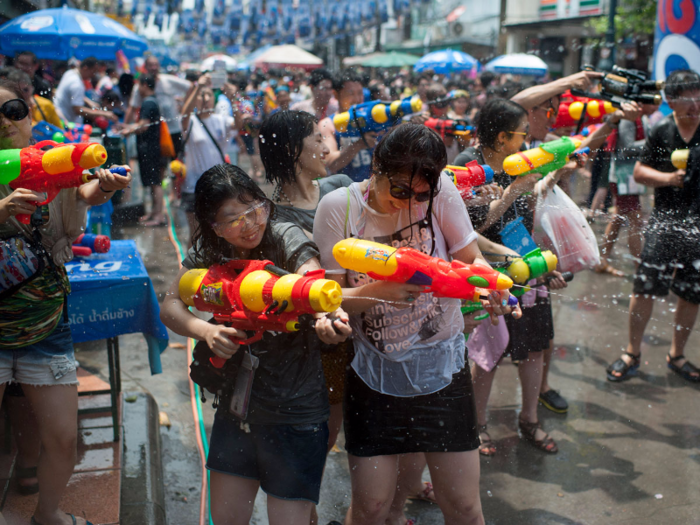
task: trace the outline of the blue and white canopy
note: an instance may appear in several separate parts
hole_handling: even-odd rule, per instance
[[[485,70],[500,74],[526,75],[535,76],[544,76],[548,71],[548,65],[541,59],[534,55],[519,53],[499,56],[486,64]]]
[[[33,51],[39,58],[46,59],[67,60],[72,57],[82,59],[92,56],[102,60],[114,60],[116,51],[122,50],[128,59],[140,56],[147,50],[148,45],[146,41],[119,23],[107,17],[89,12],[65,7],[40,10],[23,15],[5,23],[0,29],[0,53],[13,57],[19,51]]]

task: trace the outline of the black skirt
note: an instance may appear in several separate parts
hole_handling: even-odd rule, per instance
[[[412,397],[396,397],[380,393],[368,387],[352,367],[348,367],[344,404],[344,424],[347,452],[357,457],[366,457],[423,452],[457,452],[475,450],[479,445],[475,404],[470,372],[467,365],[463,370],[454,375],[451,384],[436,393]]]
[[[504,316],[509,335],[509,343],[505,351],[505,355],[510,355],[513,360],[525,360],[530,352],[539,352],[548,348],[550,340],[554,338],[554,329],[551,303],[549,298],[538,297],[533,307],[522,308],[523,314],[520,319],[516,319],[511,316]]]

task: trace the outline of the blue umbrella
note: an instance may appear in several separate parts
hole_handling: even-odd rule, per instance
[[[459,72],[470,71],[474,68],[480,69],[479,62],[469,54],[451,49],[445,49],[430,53],[422,57],[414,66],[414,71],[421,72],[431,70],[438,74],[449,74],[455,72]]]
[[[72,57],[82,59],[91,56],[104,60],[114,60],[116,51],[122,50],[128,58],[140,57],[149,47],[146,41],[122,25],[104,16],[63,6],[59,8],[38,10],[16,18],[0,27],[0,53],[11,56],[20,51],[27,50],[34,52],[38,58],[46,59],[67,60]]]
[[[547,64],[537,56],[529,54],[517,53],[516,54],[502,55],[490,61],[485,67],[486,70],[499,74],[527,75],[534,76],[543,76],[547,74],[548,68]]]

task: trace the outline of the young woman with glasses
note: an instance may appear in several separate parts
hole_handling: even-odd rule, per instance
[[[331,254],[335,243],[350,236],[396,246],[409,246],[433,256],[488,266],[477,247],[476,236],[456,187],[441,172],[446,164],[446,148],[438,135],[423,125],[407,123],[390,130],[375,149],[370,180],[333,191],[322,199],[315,217],[314,233],[328,277],[337,280],[343,288],[344,307],[350,314],[354,334],[352,363],[347,375],[344,405],[344,426],[352,483],[352,500],[345,524],[384,525],[397,487],[397,468],[400,455],[423,452],[427,457],[436,499],[449,524],[483,523],[479,491],[478,439],[470,374],[465,364],[463,326],[459,300],[433,297],[416,285],[369,280],[366,275],[343,269]],[[489,304],[495,315],[510,314],[507,293],[493,292]]]
[[[344,322],[337,320],[333,323],[325,316],[317,319],[313,330],[305,329],[291,333],[266,333],[262,340],[241,348],[236,341],[246,339],[246,334],[234,328],[206,322],[189,311],[179,294],[179,280],[191,268],[205,268],[234,259],[269,260],[282,269],[299,274],[320,268],[317,248],[297,225],[274,221],[274,206],[260,189],[240,168],[221,163],[206,171],[198,181],[195,190],[194,212],[198,225],[192,246],[161,308],[161,320],[178,334],[205,342],[216,356],[230,361],[223,371],[239,366],[247,351],[260,360],[253,378],[249,410],[244,420],[229,411],[231,392],[226,392],[218,408],[212,430],[207,466],[211,477],[211,513],[216,525],[249,524],[257,491],[260,487],[266,492],[269,521],[272,525],[309,525],[313,503],[318,503],[322,475],[327,451],[329,406],[320,360],[318,339],[327,344],[341,343],[350,333],[346,315],[341,309],[336,313]]]
[[[66,298],[70,288],[64,264],[72,259],[71,244],[85,228],[87,207],[106,203],[115,192],[128,186],[132,176],[120,176],[103,169],[96,170],[97,179],[77,188],[63,189],[48,205],[48,218],[42,217],[40,224],[28,225],[20,222],[16,215],[33,214],[37,203],[45,200],[45,194],[22,188],[14,189],[9,186],[13,167],[2,165],[0,171],[0,210],[0,279],[4,293],[0,301],[0,401],[10,381],[21,384],[25,395],[31,404],[38,423],[41,448],[38,466],[39,499],[31,521],[32,525],[83,525],[90,522],[59,510],[59,503],[74,469],[76,458],[78,400],[76,366],[70,328],[67,321]],[[0,78],[0,150],[26,149],[33,141],[30,112],[18,83]],[[18,267],[29,273],[24,246],[39,239],[43,250],[35,247],[35,254],[44,260],[44,269],[19,287],[7,287],[8,275],[17,277]],[[0,515],[0,524],[6,523]]]

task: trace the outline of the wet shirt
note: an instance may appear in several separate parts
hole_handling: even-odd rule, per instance
[[[361,182],[370,178],[373,153],[373,149],[367,148],[359,151],[347,166],[343,168],[343,172],[355,182]],[[354,137],[343,137],[336,131],[335,136],[339,151],[348,147],[358,140],[362,140],[362,138]]]
[[[327,420],[329,415],[328,397],[320,357],[320,347],[317,336],[313,330],[303,330],[292,333],[280,333],[266,332],[261,340],[249,346],[251,353],[259,358],[259,365],[255,373],[247,422],[253,424],[306,424],[317,423]],[[271,235],[266,235],[260,245],[251,255],[251,259],[270,260],[277,266],[294,273],[305,263],[319,254],[315,245],[297,225],[283,222],[271,222]],[[184,267],[191,269],[205,267],[191,249],[183,263]],[[241,347],[232,359],[239,364],[247,347]],[[231,417],[226,406],[221,405],[218,414]]]
[[[670,173],[677,170],[671,163],[671,155],[675,150],[693,148],[700,145],[700,125],[688,144],[685,142],[678,131],[673,114],[664,118],[653,127],[647,139],[640,161],[644,164],[661,172]],[[691,195],[685,188],[670,187],[655,187],[654,209],[651,217],[657,220],[662,218],[667,219],[684,218],[692,206]]]
[[[519,217],[523,217],[523,223],[528,232],[532,233],[534,226],[534,214],[531,209],[528,196],[520,195],[515,201],[506,211],[500,219],[482,233],[485,237],[494,242],[502,244],[500,233],[503,228],[509,223]],[[455,160],[455,165],[462,166],[474,160],[483,165],[485,162],[481,150],[474,147],[470,147],[461,153]],[[489,210],[489,205],[483,206],[468,207],[468,212],[477,230],[484,224]],[[502,171],[494,174],[494,182],[498,183],[504,189],[508,187],[513,181],[514,178]]]
[[[291,206],[287,206],[280,204],[276,205],[277,218],[282,221],[294,223],[302,227],[303,230],[310,233],[313,231],[314,219],[317,209],[317,207],[313,209],[303,209]],[[319,192],[319,202],[327,194],[336,189],[348,186],[354,182],[347,175],[341,174],[326,177],[318,180]]]
[[[463,321],[457,299],[433,297],[433,294],[421,293],[411,306],[380,303],[358,315],[353,315],[350,319],[353,330],[355,355],[351,366],[369,387],[379,392],[399,397],[408,397],[436,392],[451,383],[452,375],[464,367],[464,352]],[[435,251],[432,255],[448,260],[456,252],[477,239],[458,191],[446,175],[442,175],[439,184],[440,190],[433,202],[432,229],[424,224],[428,208],[427,203],[412,203],[411,207],[393,214],[381,214],[368,206],[358,184],[336,190],[325,196],[319,204],[314,226],[314,238],[321,253],[321,264],[328,274],[346,275],[348,287],[360,287],[372,281],[367,275],[344,269],[332,255],[333,246],[339,241],[352,236],[398,247],[409,246],[425,253],[431,252],[434,229]]]

